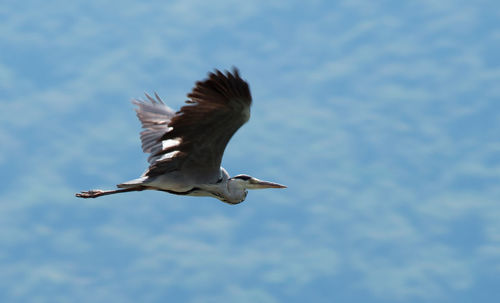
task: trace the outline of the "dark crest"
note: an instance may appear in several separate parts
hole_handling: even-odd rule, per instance
[[[239,174],[241,175],[237,175],[232,178],[235,179],[240,179],[246,181],[247,181],[253,177],[243,174]]]

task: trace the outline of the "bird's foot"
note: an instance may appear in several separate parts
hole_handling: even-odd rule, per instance
[[[98,197],[104,193],[104,191],[100,190],[91,190],[87,191],[83,191],[75,194],[76,197],[85,198],[94,198]]]

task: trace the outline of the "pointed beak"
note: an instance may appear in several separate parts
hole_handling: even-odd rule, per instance
[[[276,183],[255,179],[248,185],[251,185],[247,188],[252,189],[256,189],[275,188],[287,188],[287,186]]]

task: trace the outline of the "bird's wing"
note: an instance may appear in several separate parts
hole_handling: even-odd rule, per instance
[[[147,100],[133,100],[132,103],[138,106],[135,110],[144,130],[140,134],[143,152],[152,154],[148,157],[148,161],[151,165],[162,156],[154,155],[158,153],[164,148],[160,138],[170,129],[168,125],[175,114],[173,110],[163,103],[163,102],[155,92],[155,98],[153,98],[147,94],[146,95]]]
[[[221,161],[226,145],[235,132],[250,118],[251,95],[248,84],[239,75],[238,71],[235,67],[232,72],[223,73],[217,70],[208,74],[208,79],[197,82],[191,93],[188,94],[187,104],[178,111],[168,124],[169,130],[159,139],[163,141],[163,149],[153,155],[160,156],[150,167],[145,176],[157,176],[175,170],[181,170],[184,176],[189,176],[193,182],[209,183],[217,181],[219,177]]]

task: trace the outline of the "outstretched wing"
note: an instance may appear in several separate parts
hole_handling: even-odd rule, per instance
[[[133,100],[132,103],[138,106],[135,110],[144,130],[140,134],[143,152],[152,154],[148,157],[148,161],[151,165],[162,156],[156,154],[161,152],[163,148],[163,144],[160,139],[165,133],[171,129],[168,125],[175,114],[173,110],[163,103],[159,96],[155,93],[155,98],[153,98],[147,94],[146,95],[147,100]]]
[[[163,142],[162,149],[151,156],[158,157],[145,174],[149,176],[157,176],[171,171],[178,170],[182,171],[184,176],[195,182],[214,182],[218,180],[220,172],[220,167],[225,147],[233,135],[250,117],[251,96],[248,84],[239,75],[238,71],[235,67],[232,72],[223,73],[217,70],[209,74],[206,80],[197,82],[191,93],[188,94],[187,105],[183,106],[175,115],[168,124],[168,129],[158,140]]]

